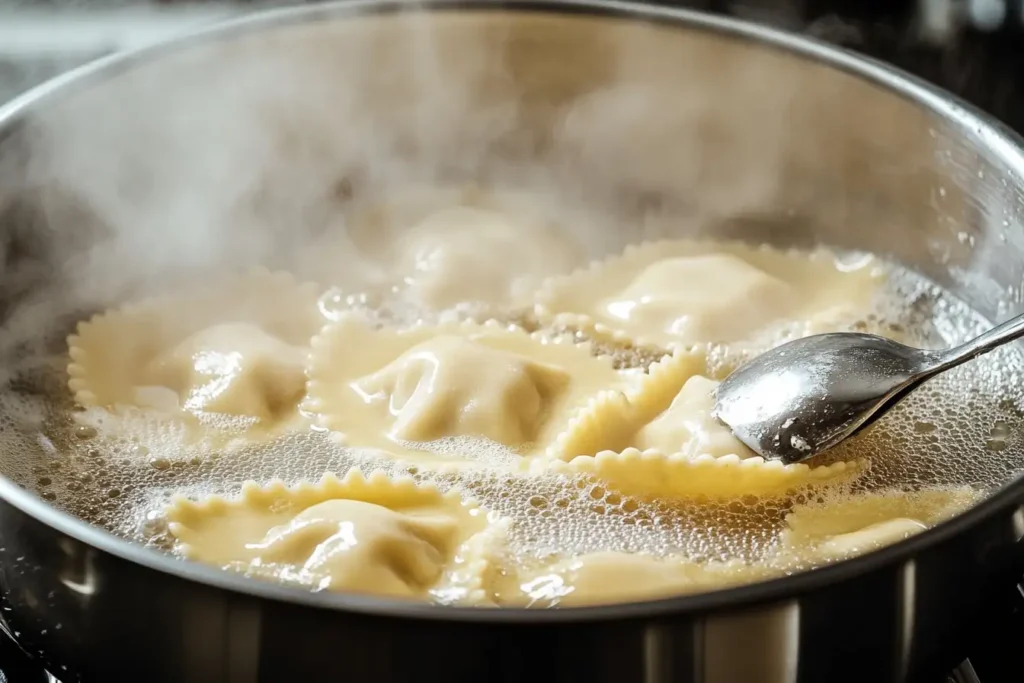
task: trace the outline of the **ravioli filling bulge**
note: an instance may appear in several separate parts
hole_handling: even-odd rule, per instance
[[[693,459],[703,456],[720,457],[732,455],[742,459],[752,458],[755,454],[733,436],[731,430],[713,416],[714,393],[719,383],[701,373],[710,374],[706,347],[696,347],[676,352],[653,364],[629,386],[618,392],[605,392],[587,406],[549,452],[553,456],[567,461],[579,455],[592,456],[605,451],[619,452],[632,448],[642,451],[655,450],[663,454]]]
[[[482,510],[464,505],[455,495],[443,495],[431,488],[419,488],[407,481],[398,486],[382,476],[364,480],[358,472],[341,481],[301,490],[279,489],[273,494],[250,487],[240,501],[211,500],[199,504],[179,501],[169,514],[172,531],[189,558],[264,578],[272,578],[324,590],[361,592],[398,597],[421,597],[442,584],[447,571],[464,545],[488,527]]]
[[[320,416],[322,424],[347,442],[379,446],[397,442],[427,443],[445,437],[478,436],[521,451],[542,447],[555,437],[573,411],[600,388],[622,381],[608,360],[595,357],[585,348],[566,343],[544,343],[524,333],[495,326],[467,325],[416,328],[400,331],[371,329],[366,323],[350,315],[324,331],[316,343],[310,374],[308,409]]]
[[[495,305],[524,303],[523,296],[530,293],[542,278],[574,266],[578,257],[565,241],[549,231],[543,231],[498,212],[468,207],[456,207],[434,213],[399,237],[399,270],[409,274],[403,277],[414,298],[432,308],[449,308],[461,302],[476,300]]]
[[[744,459],[755,455],[733,435],[730,429],[713,416],[714,392],[719,383],[699,375],[695,375],[687,380],[671,404],[663,413],[640,429],[634,438],[634,446],[642,450],[657,449],[665,453],[679,453],[691,459],[705,454],[717,457],[732,454]]]
[[[313,578],[318,587],[336,590],[344,589],[388,595],[417,595],[441,578],[446,557],[444,551],[456,526],[454,520],[447,516],[420,517],[412,513],[399,513],[382,506],[353,500],[331,500],[307,508],[286,524],[272,527],[259,542],[246,544],[246,549],[254,552],[249,564],[290,565]]]
[[[266,420],[275,418],[297,405],[305,391],[305,367],[308,350],[285,343],[249,323],[228,323],[207,328],[191,336],[171,350],[156,357],[141,374],[148,384],[170,388],[179,396],[182,408],[194,412],[209,412],[243,416],[247,415]]]
[[[80,405],[108,408],[136,407],[174,415],[212,413],[251,418],[270,424],[295,414],[305,390],[305,370],[309,342],[323,322],[316,305],[317,286],[299,283],[287,274],[256,271],[227,280],[212,289],[145,301],[108,312],[81,323],[69,340],[71,361],[68,367],[69,385]]]
[[[689,240],[682,239],[648,243],[626,248],[624,253],[571,274],[550,279],[537,294],[536,311],[542,319],[631,340],[636,344],[672,348],[698,343],[763,343],[763,335],[796,336],[845,328],[871,303],[879,284],[875,264],[869,260],[851,269],[826,252],[817,252],[810,257],[736,243]]]
[[[496,350],[463,337],[440,336],[415,346],[380,371],[351,383],[367,403],[387,399],[388,411],[394,420],[388,435],[400,440],[425,442],[448,436],[484,435],[502,444],[517,445],[535,441],[551,408],[571,381],[570,375],[560,368],[532,361],[528,357]]]
[[[599,303],[597,308],[602,318],[625,325],[633,335],[661,341],[669,340],[686,344],[699,342],[741,339],[752,330],[762,327],[795,307],[797,297],[791,286],[730,254],[708,255],[664,259],[648,266],[620,293]]]

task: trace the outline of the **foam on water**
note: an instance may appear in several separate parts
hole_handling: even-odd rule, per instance
[[[102,411],[76,412],[65,391],[62,359],[36,366],[32,391],[0,397],[0,450],[22,456],[5,460],[4,473],[60,508],[132,540],[164,548],[172,546],[160,514],[171,495],[235,494],[246,479],[258,482],[316,480],[328,471],[343,473],[352,467],[408,473],[446,489],[457,484],[485,506],[515,519],[508,556],[541,557],[547,554],[612,550],[684,554],[694,559],[770,558],[788,504],[749,502],[685,507],[627,499],[584,477],[511,475],[500,470],[518,456],[494,444],[471,439],[450,439],[433,445],[440,455],[423,457],[470,461],[496,466],[437,473],[428,467],[400,466],[377,451],[340,447],[321,431],[291,433],[268,442],[227,449],[193,441],[182,427],[150,414],[116,417]],[[923,487],[971,486],[983,492],[999,486],[1024,467],[1022,391],[1024,384],[1024,353],[1014,345],[943,375],[906,400],[863,437],[838,449],[834,459],[868,458],[870,467],[850,488],[829,493],[840,498],[853,490],[912,490]],[[988,325],[966,306],[909,272],[892,268],[889,289],[874,315],[850,325],[855,329],[900,331],[922,346],[941,347],[967,339]],[[659,356],[654,350],[605,347],[598,350],[614,353],[619,367],[644,367]],[[716,372],[723,375],[748,353],[722,347],[714,352]],[[511,319],[533,331],[539,324],[526,313]],[[247,425],[223,421],[214,425],[225,434]]]

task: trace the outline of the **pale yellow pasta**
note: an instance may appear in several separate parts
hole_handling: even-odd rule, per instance
[[[749,497],[778,498],[804,487],[839,483],[857,474],[859,467],[856,462],[840,462],[813,468],[803,464],[784,465],[778,461],[766,461],[759,457],[742,459],[734,455],[715,457],[708,455],[691,458],[678,454],[666,454],[655,450],[641,451],[632,447],[621,452],[603,451],[594,456],[579,456],[569,461],[553,460],[535,461],[531,466],[533,472],[557,472],[568,476],[589,475],[604,483],[607,487],[626,495],[644,499],[728,500]]]
[[[786,517],[786,529],[782,537],[782,544],[786,552],[798,555],[809,555],[820,560],[838,559],[887,545],[920,532],[951,517],[978,500],[981,494],[969,488],[925,490],[910,492],[867,493],[841,499],[796,505]]]
[[[552,213],[537,205],[536,197],[507,191],[491,192],[471,185],[460,187],[405,187],[403,192],[353,208],[345,222],[340,245],[326,245],[323,251],[336,261],[338,252],[355,252],[360,257],[344,271],[356,269],[362,277],[341,277],[336,264],[324,263],[318,267],[326,281],[341,285],[341,292],[357,291],[361,280],[364,289],[386,297],[396,294],[426,309],[445,310],[466,305],[496,307],[529,307],[533,293],[544,279],[559,272],[566,272],[585,262],[582,245],[563,226],[551,221]]]
[[[719,589],[740,583],[753,581],[769,576],[769,570],[738,562],[723,563],[717,562],[697,563],[679,558],[658,558],[647,554],[614,552],[598,552],[557,561],[547,566],[526,572],[506,588],[502,596],[502,604],[535,607],[567,607],[648,600],[689,593]]]
[[[144,367],[141,376],[148,387],[165,387],[171,390],[184,410],[251,416],[266,420],[290,410],[299,403],[305,391],[305,370],[308,348],[288,344],[251,324],[235,323],[218,325],[202,330],[156,358]]]
[[[454,492],[443,494],[432,486],[417,484],[411,479],[393,480],[378,472],[367,477],[353,469],[342,481],[329,474],[321,482],[289,488],[280,483],[262,487],[247,483],[239,500],[230,501],[215,496],[199,503],[178,498],[167,513],[169,528],[187,558],[255,576],[293,583],[321,590],[360,592],[404,598],[428,598],[453,603],[486,604],[490,599],[485,583],[493,545],[505,531],[506,523],[500,520],[489,522],[485,511]]]
[[[700,346],[684,349],[678,349],[671,355],[652,365],[620,390],[606,390],[591,400],[548,450],[548,455],[564,460],[605,451],[620,451],[631,448],[683,455],[692,459],[706,454],[715,457],[735,455],[743,460],[754,455],[731,434],[730,430],[713,416],[714,392],[718,382],[705,376],[708,372],[708,347]]]
[[[256,271],[199,291],[145,301],[97,316],[80,324],[70,339],[69,387],[80,405],[119,411],[124,408],[153,409],[168,413],[218,413],[270,421],[294,414],[305,390],[305,370],[309,341],[323,323],[316,306],[317,286],[298,283],[287,274]]]
[[[580,260],[580,254],[554,231],[499,211],[463,206],[435,212],[400,236],[397,242],[399,272],[405,273],[404,282],[409,294],[415,301],[435,309],[449,308],[461,302],[476,301],[492,305],[525,305],[543,278],[574,267]]]
[[[393,447],[396,442],[428,442],[447,437],[466,436],[487,438],[525,454],[549,444],[583,402],[601,388],[624,381],[607,359],[594,356],[587,347],[574,345],[570,339],[547,339],[497,325],[458,324],[417,327],[405,330],[375,329],[356,315],[346,315],[328,327],[314,340],[306,409],[317,416],[321,425],[346,443],[368,446]]]
[[[823,251],[806,254],[786,253],[766,247],[752,247],[738,242],[670,240],[629,246],[622,254],[565,276],[551,278],[536,296],[537,316],[560,325],[586,330],[596,335],[637,344],[670,347],[700,343],[748,342],[771,327],[785,338],[841,328],[853,322],[869,305],[878,285],[878,268],[867,258],[854,269],[839,265],[833,255]]]
[[[650,498],[695,498],[724,499],[748,496],[777,497],[803,486],[832,483],[852,477],[858,467],[852,463],[837,463],[827,466],[787,465],[758,458],[712,416],[713,388],[718,384],[698,373],[707,372],[707,347],[680,349],[656,364],[622,391],[605,391],[586,405],[547,451],[549,461],[535,463],[534,471],[546,469],[572,474],[591,474],[626,495]]]

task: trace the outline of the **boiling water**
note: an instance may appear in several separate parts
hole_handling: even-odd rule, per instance
[[[318,480],[324,472],[343,473],[353,466],[395,472],[396,464],[371,451],[339,447],[318,431],[287,435],[271,442],[231,450],[186,443],[182,430],[152,417],[135,419],[120,439],[103,436],[113,430],[87,426],[90,422],[114,420],[102,413],[75,416],[66,389],[63,357],[57,357],[17,385],[23,392],[3,399],[0,449],[25,456],[5,464],[6,473],[56,506],[131,540],[169,549],[172,545],[161,515],[172,493],[194,496],[236,493],[244,480]],[[443,475],[404,467],[402,471],[447,488],[457,484],[485,506],[516,520],[508,548],[511,557],[541,557],[554,551],[570,553],[609,550],[679,553],[695,559],[770,558],[788,504],[740,503],[684,507],[640,502],[620,496],[585,478],[514,476],[486,470]],[[938,378],[913,395],[860,439],[837,450],[832,459],[867,458],[869,471],[846,489],[829,493],[837,497],[856,491],[969,485],[982,492],[1002,484],[1024,466],[1024,444],[1021,440],[1024,352],[1008,347]],[[987,323],[960,302],[909,272],[894,268],[876,314],[854,324],[853,329],[898,330],[923,347],[954,345],[987,327]],[[518,457],[493,444],[457,438],[434,445],[450,455],[502,465]],[[619,367],[644,367],[657,356],[643,349],[604,348],[615,353]],[[727,373],[743,356],[724,346],[713,355],[719,374]],[[515,321],[532,330],[539,326],[525,315]]]

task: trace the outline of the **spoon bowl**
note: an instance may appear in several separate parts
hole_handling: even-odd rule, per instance
[[[743,443],[764,459],[781,460],[788,464],[802,462],[818,456],[867,427],[928,379],[1024,335],[1024,315],[1007,321],[967,343],[949,350],[932,351],[913,348],[880,336],[858,333],[835,333],[816,335],[791,341],[754,358],[725,379],[716,390],[714,415]]]

